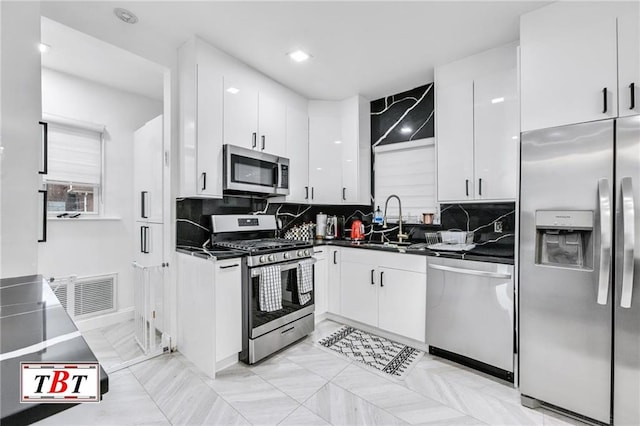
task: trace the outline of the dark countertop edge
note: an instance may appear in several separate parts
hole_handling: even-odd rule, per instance
[[[188,249],[176,248],[176,252],[183,254],[189,255],[200,258],[206,260],[213,260],[211,261],[219,260],[223,260],[242,257],[246,253],[229,252],[228,254],[216,254],[215,256],[211,256],[203,252],[192,251]]]
[[[408,249],[400,249],[381,246],[380,247],[359,245],[347,240],[313,240],[313,246],[320,246],[322,245],[355,248],[393,253],[401,253],[434,257],[438,257],[476,261],[491,263],[496,263],[514,265],[514,257],[504,257],[474,254],[470,252],[465,253],[453,252],[440,252],[427,249],[422,250]]]

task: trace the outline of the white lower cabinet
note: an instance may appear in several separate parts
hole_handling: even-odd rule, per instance
[[[237,361],[237,355],[242,349],[242,289],[241,262],[239,258],[215,261],[215,320],[216,362],[220,362],[235,355]],[[221,369],[218,365],[216,371]]]
[[[349,319],[422,342],[426,341],[426,261],[423,256],[393,253],[375,252],[370,250],[342,248],[340,267],[340,315]]]
[[[327,266],[328,284],[328,312],[338,315],[341,315],[341,308],[340,304],[341,296],[340,292],[341,286],[341,269],[340,265],[341,261],[341,248],[337,247],[329,247],[327,260],[328,264]]]
[[[378,290],[378,323],[379,328],[420,341],[425,343],[426,311],[426,300],[427,282],[425,273],[381,267],[379,271],[380,282]]]
[[[178,351],[180,352],[211,378],[215,378],[215,372],[229,365],[229,358],[241,351],[242,338],[241,273],[241,263],[239,258],[217,261],[208,260],[186,254],[177,253],[178,289],[177,299],[178,311]],[[227,364],[220,364],[225,359]]]
[[[319,246],[314,248],[314,254],[313,256],[316,261],[314,265],[314,295],[315,313],[316,321],[322,317],[319,316],[326,314],[329,308],[328,274],[327,250],[327,246]]]

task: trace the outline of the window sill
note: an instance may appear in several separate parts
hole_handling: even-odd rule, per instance
[[[47,221],[63,222],[84,221],[119,221],[123,219],[120,217],[116,217],[94,216],[90,216],[82,216],[75,218],[61,217],[63,218],[53,217],[47,217]]]

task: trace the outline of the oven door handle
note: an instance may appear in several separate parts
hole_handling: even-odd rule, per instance
[[[286,271],[297,268],[298,265],[303,262],[306,263],[316,263],[316,259],[311,257],[310,258],[300,259],[292,261],[285,263],[278,264],[281,271]],[[262,271],[266,266],[264,267],[257,267],[251,268],[251,278],[256,277],[261,275]]]

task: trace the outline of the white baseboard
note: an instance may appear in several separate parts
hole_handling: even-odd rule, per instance
[[[76,325],[81,332],[104,327],[114,324],[125,322],[134,318],[134,307],[130,307],[116,312],[76,321]]]
[[[239,358],[237,353],[219,361],[216,361],[215,367],[216,373],[235,364],[239,362],[238,358]]]

